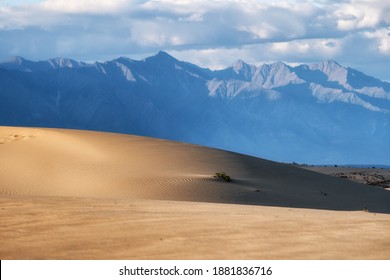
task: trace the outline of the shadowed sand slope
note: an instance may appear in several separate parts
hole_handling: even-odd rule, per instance
[[[372,212],[390,213],[390,192],[379,188],[362,185],[287,165],[224,151],[186,144],[156,139],[126,135],[81,131],[8,127],[0,127],[0,193],[6,195],[49,196],[82,197],[97,198],[146,199],[259,205],[336,210],[361,210],[366,208]],[[213,178],[214,172],[223,171],[230,175],[233,181],[228,183]]]
[[[366,186],[294,167],[234,153],[186,144],[135,136],[70,130],[0,127],[0,259],[390,259],[390,244],[388,236],[390,229],[390,191],[370,186]],[[230,175],[234,182],[227,183],[213,178],[214,173],[222,171]]]

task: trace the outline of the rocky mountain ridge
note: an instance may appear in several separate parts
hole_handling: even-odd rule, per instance
[[[138,61],[123,57],[107,62],[84,63],[69,59],[60,58],[36,62],[16,57],[0,64],[0,125],[37,126],[86,129],[136,134],[187,142],[219,148],[285,162],[301,162],[319,164],[390,164],[390,145],[387,140],[390,136],[390,84],[366,75],[356,70],[342,66],[334,61],[325,61],[314,64],[305,64],[293,67],[281,62],[256,66],[237,60],[232,66],[222,70],[213,71],[176,59],[163,51],[154,56]]]

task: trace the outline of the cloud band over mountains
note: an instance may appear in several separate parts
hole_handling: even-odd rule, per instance
[[[166,50],[177,57],[206,67],[215,68],[225,67],[239,57],[250,63],[256,64],[280,60],[292,63],[297,62],[312,62],[327,59],[334,59],[386,80],[390,80],[390,74],[386,73],[390,62],[390,4],[386,1],[353,0],[345,1],[316,0],[310,1],[281,1],[249,0],[214,1],[198,0],[193,1],[155,0],[146,1],[138,0],[53,0],[39,1],[0,1],[0,59],[3,60],[12,55],[20,55],[33,59],[45,59],[53,57],[70,57],[82,60],[104,60],[122,56],[137,58],[144,57],[159,50]]]

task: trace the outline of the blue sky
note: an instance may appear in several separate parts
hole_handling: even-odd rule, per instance
[[[140,59],[153,54],[161,50],[165,50],[179,59],[192,62],[201,66],[215,69],[231,65],[235,60],[240,58],[249,63],[258,65],[265,62],[282,61],[289,63],[309,63],[332,59],[346,66],[352,67],[384,80],[390,81],[390,1],[386,0],[294,0],[277,1],[255,0],[180,0],[67,0],[0,0],[0,60],[4,60],[11,56],[19,55],[32,60],[41,60],[56,57],[68,57],[85,61],[103,61],[123,56]]]

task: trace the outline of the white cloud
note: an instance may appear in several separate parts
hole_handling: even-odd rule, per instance
[[[369,39],[373,40],[374,44],[376,44],[376,47],[380,53],[386,55],[390,55],[390,26],[389,28],[385,28],[374,31],[368,31],[363,33],[364,36]]]
[[[346,0],[342,1],[322,0],[292,0],[278,1],[256,0],[95,0],[47,0],[34,4],[38,0],[26,0],[30,5],[16,5],[0,5],[0,59],[16,54],[33,59],[45,59],[50,57],[67,56],[83,60],[99,60],[113,58],[124,55],[136,58],[143,54],[147,55],[162,50],[167,50],[181,59],[216,68],[228,65],[240,57],[250,63],[279,60],[290,62],[315,61],[326,59],[334,59],[350,65],[369,65],[390,63],[390,45],[388,33],[390,33],[390,2],[381,0]]]
[[[350,30],[368,28],[374,28],[379,26],[383,24],[390,24],[390,4],[386,1],[379,1],[357,0],[342,4],[336,9],[334,13],[337,19],[337,25],[340,30]]]
[[[184,17],[179,17],[179,21],[183,21],[196,22],[202,22],[204,19],[202,14],[200,13],[194,13]]]
[[[130,1],[126,0],[45,0],[41,5],[43,9],[48,10],[59,12],[74,13],[108,13],[117,12],[121,11],[126,8]]]
[[[339,39],[304,39],[302,40],[297,40],[289,42],[272,43],[270,46],[270,52],[275,56],[279,56],[301,58],[301,59],[309,57],[319,57],[324,56],[328,58],[334,58],[339,55],[342,50],[343,42]]]

